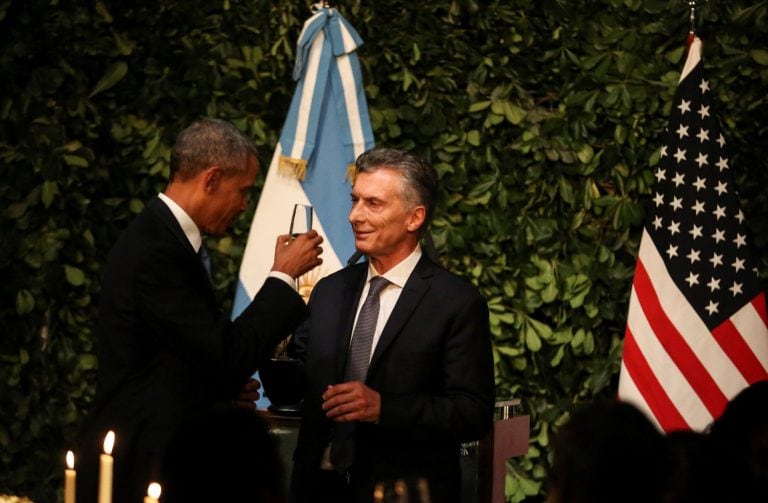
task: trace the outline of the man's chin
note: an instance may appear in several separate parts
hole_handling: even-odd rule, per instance
[[[367,255],[370,253],[371,249],[370,250],[371,247],[367,244],[365,240],[357,239],[355,239],[355,249],[362,254]]]
[[[365,253],[367,254],[370,250],[371,247],[367,240],[363,237],[355,237],[355,249],[361,253]]]

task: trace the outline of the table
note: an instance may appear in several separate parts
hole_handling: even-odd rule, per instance
[[[504,491],[506,472],[506,462],[509,458],[526,454],[528,450],[530,423],[530,417],[526,415],[514,416],[514,407],[520,405],[520,399],[508,399],[496,401],[496,414],[492,430],[485,438],[479,441],[461,444],[461,463],[463,490],[462,499],[463,503],[501,503],[505,502]],[[264,409],[258,411],[266,420],[283,466],[287,492],[292,466],[292,458],[296,445],[300,421],[299,417],[280,414]]]

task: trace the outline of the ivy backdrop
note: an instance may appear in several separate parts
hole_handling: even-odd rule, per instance
[[[522,411],[533,417],[529,456],[510,462],[506,489],[510,501],[541,501],[547,472],[549,438],[577,402],[615,393],[627,302],[646,198],[677,79],[683,63],[689,11],[680,0],[526,0],[456,1],[347,0],[334,2],[367,41],[360,51],[376,142],[415,150],[430,159],[440,172],[443,199],[432,231],[446,266],[476,283],[490,302],[499,395],[522,398]],[[309,12],[309,2],[250,0],[71,0],[0,0],[0,361],[0,492],[25,494],[40,502],[60,499],[64,458],[93,396],[96,361],[91,335],[99,296],[100,276],[108,249],[146,200],[165,186],[171,142],[182,127],[202,115],[226,118],[253,137],[267,166],[295,84],[290,78],[296,38]],[[767,184],[768,5],[766,1],[711,0],[699,10],[704,59],[733,155],[732,160],[761,261],[761,277],[768,277],[766,197]],[[226,238],[209,242],[217,268],[215,283],[224,303],[230,304],[253,206]]]

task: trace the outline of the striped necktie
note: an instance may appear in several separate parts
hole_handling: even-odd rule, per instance
[[[346,366],[345,381],[365,381],[369,364],[373,337],[375,333],[380,304],[379,294],[390,282],[381,276],[376,276],[370,280],[369,292],[362,306],[352,337]]]
[[[345,381],[365,381],[368,369],[372,345],[373,337],[376,327],[379,310],[379,293],[391,282],[380,276],[371,279],[368,294],[361,308],[351,341],[345,372]],[[335,470],[339,473],[345,473],[353,463],[354,453],[353,433],[355,429],[355,423],[341,423],[336,425],[331,434],[330,451],[330,459]]]

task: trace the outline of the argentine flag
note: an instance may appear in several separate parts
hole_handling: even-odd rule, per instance
[[[240,270],[232,317],[238,316],[251,301],[267,277],[273,261],[274,243],[277,236],[288,233],[294,204],[311,205],[314,209],[314,227],[324,238],[323,264],[299,279],[299,290],[307,299],[312,287],[320,278],[339,269],[355,251],[354,240],[347,217],[350,206],[350,170],[357,156],[374,146],[373,137],[356,49],[363,43],[359,35],[336,9],[319,6],[315,13],[305,23],[298,40],[293,78],[298,81],[279,141],[274,153],[252,223]],[[270,404],[265,397],[256,404],[262,408]]]

